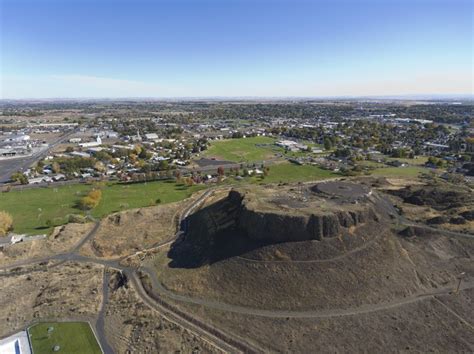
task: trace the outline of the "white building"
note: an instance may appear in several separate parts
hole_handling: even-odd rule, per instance
[[[101,145],[102,145],[102,141],[100,137],[101,136],[97,136],[96,140],[95,142],[91,142],[83,143],[79,144],[80,147],[85,148],[97,147]]]
[[[30,354],[32,353],[29,342],[28,335],[26,331],[21,331],[9,337],[0,340],[0,353],[5,354]]]
[[[159,139],[158,135],[155,133],[147,133],[149,134],[145,134],[145,140],[150,141],[154,141]]]

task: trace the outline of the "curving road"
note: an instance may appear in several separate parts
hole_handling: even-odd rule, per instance
[[[70,251],[50,256],[42,257],[15,262],[0,268],[0,276],[12,276],[46,270],[60,265],[69,261],[100,264],[104,266],[103,287],[103,299],[94,327],[104,354],[114,354],[112,347],[107,341],[105,330],[105,310],[108,298],[110,276],[106,268],[112,268],[124,273],[136,291],[141,300],[148,306],[176,324],[194,333],[209,344],[224,352],[234,353],[239,352],[253,353],[258,351],[246,343],[240,341],[217,329],[183,313],[162,299],[158,300],[154,299],[148,295],[135,268],[123,266],[121,262],[140,253],[144,253],[167,245],[181,237],[187,225],[182,221],[205,200],[214,190],[207,190],[203,195],[189,205],[179,216],[180,227],[175,236],[152,247],[134,254],[112,260],[105,260],[83,256],[77,253],[84,244],[94,237],[99,228],[99,222],[95,222],[93,229],[78,242]],[[42,267],[21,271],[21,267],[30,266],[37,264]],[[48,262],[55,262],[50,266]]]
[[[180,302],[200,305],[214,309],[246,315],[259,316],[273,318],[326,318],[357,315],[385,310],[428,299],[436,299],[436,296],[452,293],[454,285],[444,287],[429,293],[421,293],[408,297],[390,302],[364,305],[358,307],[337,309],[296,311],[286,310],[267,310],[230,304],[222,302],[178,294],[166,289],[157,277],[155,269],[150,265],[145,263],[137,269],[128,266],[124,266],[122,262],[139,255],[147,253],[174,242],[185,235],[188,227],[186,220],[188,216],[202,204],[218,188],[207,190],[183,210],[178,219],[178,231],[172,238],[156,244],[149,248],[124,257],[111,260],[105,260],[78,255],[78,252],[84,244],[94,237],[99,227],[99,222],[96,222],[92,230],[86,235],[68,252],[45,257],[15,262],[0,269],[0,276],[7,276],[23,274],[58,266],[68,261],[91,263],[99,264],[105,266],[103,281],[103,301],[94,326],[102,348],[105,354],[113,353],[112,346],[106,341],[105,326],[105,309],[108,299],[108,285],[110,276],[106,268],[113,268],[125,274],[130,283],[136,291],[141,300],[152,309],[157,311],[171,321],[194,333],[223,352],[263,352],[264,350],[251,345],[236,337],[199,320],[188,313],[184,313],[164,298]],[[31,265],[44,263],[52,261],[56,263],[51,265],[45,264],[40,269],[10,272],[13,269]],[[474,280],[462,283],[461,290],[474,289]],[[459,237],[474,237],[470,235],[447,231],[447,235]],[[405,225],[421,226],[440,233],[440,230],[409,222]],[[143,283],[143,279],[150,279],[151,289]],[[360,246],[351,253],[359,251],[365,247]],[[400,217],[399,222],[408,222]],[[337,259],[332,259],[324,261],[333,261]]]

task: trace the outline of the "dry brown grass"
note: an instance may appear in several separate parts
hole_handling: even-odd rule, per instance
[[[46,257],[47,256],[68,251],[92,230],[94,224],[69,224],[64,226],[56,227],[51,235],[47,239],[43,239],[19,243],[5,247],[3,250],[0,250],[0,265],[7,265],[12,262],[29,259]]]

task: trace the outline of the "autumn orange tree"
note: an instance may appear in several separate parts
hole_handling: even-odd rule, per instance
[[[12,230],[13,224],[13,220],[12,216],[8,213],[4,211],[0,211],[0,236],[5,236],[8,232]]]

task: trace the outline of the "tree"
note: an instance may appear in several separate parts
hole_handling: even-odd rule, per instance
[[[326,150],[330,150],[332,147],[332,143],[330,139],[328,138],[330,137],[324,137],[324,149]]]
[[[100,202],[102,196],[102,192],[97,189],[93,189],[95,190],[90,191],[87,196],[83,197],[79,202],[79,207],[84,210],[90,210],[96,207],[97,207]]]
[[[11,180],[15,182],[18,182],[24,185],[27,184],[28,184],[28,179],[24,174],[19,171],[18,171],[11,176]]]
[[[5,236],[8,232],[12,230],[13,226],[13,220],[12,216],[8,213],[4,211],[0,211],[0,236]]]
[[[59,173],[61,170],[59,163],[55,161],[55,162],[52,163],[52,169],[54,173]]]

